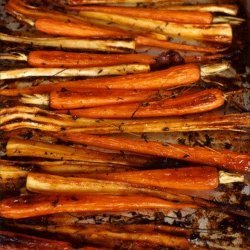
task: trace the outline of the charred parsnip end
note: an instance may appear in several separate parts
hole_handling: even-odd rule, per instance
[[[16,36],[0,33],[0,41],[4,41],[8,42],[26,44],[34,46],[38,46],[49,47],[70,49],[85,50],[89,50],[109,52],[126,53],[135,50],[135,41],[115,40],[96,40],[82,39],[62,37],[48,38],[50,37],[30,37]]]
[[[82,53],[77,53],[58,51],[31,51],[28,55],[28,63],[32,66],[36,67],[51,68],[80,68],[95,67],[108,66],[132,64],[139,64],[150,65],[155,63],[155,57],[150,55],[142,54],[104,54]]]
[[[237,5],[221,4],[220,5],[206,4],[198,5],[200,4],[197,4],[193,5],[174,5],[161,7],[161,9],[171,10],[186,11],[191,11],[210,12],[217,12],[226,14],[231,15],[237,15],[238,11],[238,7]]]
[[[59,250],[73,250],[71,244],[63,241],[51,240],[39,237],[29,236],[31,235],[17,233],[8,231],[0,231],[1,244],[1,248],[6,250],[11,249],[35,249],[40,250],[38,249]]]
[[[131,249],[157,249],[160,247],[168,247],[182,249],[189,249],[189,232],[186,233],[185,231],[174,227],[159,226],[143,225],[128,225],[123,226],[117,225],[95,225],[67,226],[55,226],[51,225],[47,226],[29,225],[18,223],[15,225],[20,228],[33,230],[35,231],[52,233],[62,235],[69,237],[73,240],[78,242],[84,242],[88,244],[93,244],[93,241],[96,245],[107,247],[107,249],[115,249],[117,245],[127,246]]]
[[[142,101],[150,101],[157,100],[165,98],[170,98],[172,93],[171,91],[137,90],[120,90],[104,89],[98,93],[95,89],[91,89],[79,93],[67,91],[53,91],[48,95],[24,95],[21,99],[21,103],[40,105],[45,105],[51,108],[56,109],[72,109],[90,107],[94,107],[112,104],[132,103]]]
[[[70,160],[91,162],[102,163],[113,163],[123,165],[135,166],[140,165],[146,164],[150,162],[150,160],[143,157],[135,156],[123,156],[119,154],[107,153],[100,152],[92,150],[82,148],[59,145],[29,140],[15,139],[13,138],[8,141],[6,148],[6,153],[9,157],[13,156],[18,157],[36,157],[48,159],[61,160]]]
[[[224,104],[224,93],[217,89],[209,89],[192,94],[180,96],[176,98],[170,99],[169,98],[158,101],[145,102],[126,104],[109,105],[100,107],[96,107],[83,109],[70,110],[70,114],[74,116],[80,117],[97,118],[142,118],[153,117],[174,116],[178,116],[206,112],[218,108]]]
[[[76,133],[77,134],[69,133],[62,133],[59,137],[67,141],[71,141],[77,143],[81,143],[94,146],[110,149],[127,151],[137,153],[152,155],[160,157],[167,157],[186,161],[195,163],[204,164],[204,162],[208,165],[223,168],[229,171],[240,172],[250,172],[250,155],[238,153],[227,150],[215,150],[210,148],[204,147],[194,147],[181,145],[169,144],[163,144],[158,142],[152,141],[148,141],[136,140],[121,138],[114,138],[106,136],[99,136],[82,134]]]
[[[172,191],[172,189],[170,193],[166,188],[148,186],[146,183],[130,183],[89,178],[79,177],[78,173],[77,177],[66,177],[44,174],[34,173],[30,173],[27,178],[26,188],[32,192],[44,194],[98,194],[121,195],[133,195],[137,194],[160,198],[166,200],[177,202],[182,202],[186,203],[195,204],[194,203],[200,206],[213,206],[207,202],[200,199],[196,199],[190,196],[178,194]]]
[[[211,24],[213,20],[213,15],[208,12],[191,11],[171,10],[164,10],[158,9],[142,8],[118,7],[110,6],[75,6],[73,7],[69,7],[70,10],[83,11],[88,11],[101,12],[115,14],[133,17],[137,18],[141,18],[159,20],[168,22],[181,23],[192,24],[190,23],[197,24]]]
[[[135,73],[148,72],[150,71],[150,65],[134,64],[126,64],[128,65],[109,66],[103,67],[83,68],[85,69],[75,68],[37,68],[26,68],[11,70],[4,71],[0,71],[0,80],[14,79],[32,77],[83,77],[81,76],[88,77],[93,77],[111,75],[123,75]]]
[[[43,195],[39,194],[37,195],[32,195],[8,198],[1,201],[0,206],[0,216],[4,218],[20,219],[51,214],[67,212],[73,213],[77,212],[86,213],[91,212],[91,213],[114,212],[149,210],[158,211],[167,211],[171,209],[196,208],[196,206],[190,204],[170,202],[162,199],[146,196],[137,195],[135,196],[122,196],[100,195],[80,195],[82,196],[74,195],[75,196]]]
[[[90,38],[97,38],[118,39],[125,39],[132,38],[130,34],[126,34],[126,32],[119,32],[115,30],[111,30],[98,27],[88,24],[74,23],[66,21],[62,21],[53,19],[38,19],[35,23],[35,28],[39,31],[52,35],[62,36],[69,37]]]
[[[116,24],[144,29],[148,31],[153,32],[159,33],[175,37],[184,37],[193,39],[209,41],[223,43],[232,43],[232,28],[230,24],[215,24],[209,25],[187,24],[180,24],[171,22],[167,22],[156,20],[141,18],[136,18],[114,14],[104,13],[100,12],[86,11],[80,11],[78,15],[92,19],[98,19],[115,23]]]

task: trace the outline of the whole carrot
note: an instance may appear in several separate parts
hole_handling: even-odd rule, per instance
[[[42,195],[29,195],[4,199],[0,204],[0,216],[6,218],[19,219],[65,212],[90,212],[94,213],[109,212],[116,212],[140,210],[163,210],[167,211],[170,209],[195,208],[196,206],[192,204],[182,204],[171,202],[157,198],[146,196],[122,196],[100,195],[69,196],[47,195]]]
[[[114,138],[106,136],[102,136],[90,135],[75,133],[62,133],[58,135],[62,140],[71,141],[77,143],[81,143],[100,147],[110,149],[127,151],[137,153],[152,155],[160,157],[167,157],[186,161],[195,163],[204,164],[221,168],[231,171],[238,172],[250,172],[250,155],[238,153],[227,150],[215,150],[210,148],[202,147],[194,147],[181,145],[169,144],[163,144],[159,142],[151,141],[147,141],[137,140],[122,138]]]
[[[110,105],[105,106],[82,109],[70,110],[70,114],[74,116],[80,117],[95,118],[141,118],[152,117],[175,116],[206,112],[212,110],[221,106],[224,104],[224,93],[217,89],[210,89],[196,93],[192,93],[188,95],[184,95],[174,98],[169,98],[157,101],[148,101],[134,103],[130,103]]]

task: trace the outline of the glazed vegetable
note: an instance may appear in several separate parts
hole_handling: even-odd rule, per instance
[[[8,231],[0,231],[1,244],[1,248],[6,250],[11,249],[32,249],[41,250],[45,249],[52,250],[73,250],[71,244],[63,241],[53,240],[51,240],[39,237],[31,236],[26,234],[22,234]]]
[[[7,218],[18,219],[65,212],[75,213],[76,212],[90,212],[94,213],[109,212],[114,212],[148,210],[158,211],[160,210],[167,211],[171,209],[193,208],[197,207],[193,204],[177,203],[171,202],[157,198],[145,196],[121,196],[99,195],[89,195],[79,196],[75,195],[71,196],[47,195],[39,195],[30,195],[8,198],[1,201],[0,206],[0,217]]]
[[[94,107],[112,104],[117,104],[138,102],[143,101],[150,101],[162,99],[171,97],[172,93],[171,91],[165,91],[143,90],[116,90],[104,89],[99,92],[93,89],[89,89],[91,90],[86,90],[79,93],[67,91],[52,91],[49,95],[45,96],[38,95],[30,96],[26,95],[21,98],[21,103],[36,104],[40,104],[48,106],[53,109],[72,109],[90,107]]]
[[[186,161],[195,163],[204,164],[221,168],[223,168],[229,171],[240,172],[250,172],[250,155],[238,153],[227,150],[215,150],[210,148],[204,147],[193,147],[181,145],[169,144],[163,144],[158,142],[150,141],[146,141],[130,139],[120,138],[114,138],[106,136],[102,136],[90,135],[75,133],[62,133],[59,137],[67,141],[71,141],[77,143],[81,143],[110,149],[127,151],[137,153],[152,155],[160,157],[167,157]]]
[[[6,152],[7,156],[24,157],[24,156],[58,160],[67,160],[82,161],[100,163],[112,163],[116,164],[133,166],[146,164],[150,162],[150,159],[144,158],[144,157],[124,155],[111,153],[105,153],[80,147],[73,147],[62,145],[57,145],[43,142],[28,140],[19,139],[11,138],[8,142],[6,148]]]
[[[85,68],[92,67],[111,66],[125,64],[154,64],[156,59],[152,56],[144,54],[103,54],[83,53],[79,53],[59,51],[31,51],[27,56],[23,54],[15,55],[17,54],[6,54],[3,59],[7,60],[9,55],[9,60],[23,60],[28,62],[28,64],[34,67],[51,68]],[[0,59],[4,56],[0,55]]]
[[[188,24],[181,24],[170,22],[166,22],[157,20],[153,20],[144,18],[137,18],[114,14],[98,12],[88,11],[80,11],[79,14],[80,16],[91,19],[97,19],[112,22],[119,25],[123,25],[129,27],[133,27],[137,28],[144,29],[149,32],[154,32],[170,36],[177,37],[182,37],[200,40],[202,40],[223,43],[232,43],[232,29],[230,24],[223,23],[223,24],[202,25]]]
[[[34,46],[38,46],[69,49],[86,50],[103,51],[107,52],[126,53],[131,51],[135,49],[135,41],[115,40],[103,40],[83,39],[63,37],[35,37],[17,36],[0,33],[0,41],[4,41],[8,42],[26,44]]]
[[[200,113],[209,111],[218,108],[224,104],[224,97],[223,92],[217,89],[209,89],[192,94],[180,96],[176,98],[170,99],[169,98],[158,101],[140,102],[128,104],[106,105],[108,106],[97,107],[82,109],[70,110],[70,114],[74,116],[80,117],[97,118],[139,118],[154,117],[175,116],[179,116],[189,114]]]
[[[195,64],[186,64],[178,66],[171,67],[167,69],[152,72],[144,73],[140,73],[133,75],[120,76],[109,78],[109,77],[65,82],[61,82],[53,84],[47,85],[41,85],[28,88],[18,89],[0,89],[0,95],[13,96],[24,94],[37,94],[48,93],[53,90],[57,90],[66,89],[70,91],[80,92],[87,89],[129,89],[146,90],[150,89],[152,90],[165,89],[182,86],[190,85],[200,80],[200,79],[210,75],[216,74],[230,68],[229,64],[225,62],[217,64],[199,66]]]
[[[56,226],[50,225],[46,227],[37,225],[26,225],[20,222],[15,225],[21,229],[28,229],[40,232],[48,232],[53,234],[62,235],[75,241],[83,242],[89,244],[95,243],[99,246],[107,247],[107,249],[115,249],[117,245],[132,249],[156,249],[160,247],[178,247],[178,249],[187,249],[189,246],[189,239],[188,241],[189,234],[188,230],[165,226],[151,225],[123,225],[125,226],[117,225],[92,225],[90,224],[78,226],[62,226],[64,225]]]
[[[75,6],[67,8],[71,10],[82,11],[86,11],[101,12],[115,14],[133,17],[137,18],[141,18],[159,20],[169,22],[181,23],[206,24],[211,24],[213,20],[213,15],[208,12],[191,11],[169,10],[154,9],[146,8],[138,8],[124,7],[104,6]]]
[[[42,18],[44,19],[37,19],[34,24],[35,28],[39,31],[49,34],[54,35],[70,37],[89,38],[95,38],[118,39],[126,39],[131,38],[131,36],[125,32],[120,32],[115,30],[111,30],[98,27],[89,24],[73,23],[72,23],[68,21],[64,21],[53,19],[48,19]]]

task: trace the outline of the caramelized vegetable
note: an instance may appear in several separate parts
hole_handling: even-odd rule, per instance
[[[50,195],[52,196],[44,195],[46,196],[40,195],[32,195],[8,198],[1,201],[0,206],[0,216],[6,218],[18,219],[64,212],[68,212],[72,213],[77,212],[90,212],[94,213],[107,212],[117,212],[141,210],[167,211],[170,209],[195,208],[195,205],[181,203],[181,204],[171,202],[157,198],[145,196],[116,196],[104,195],[66,196]]]
[[[1,249],[7,250],[22,249],[31,249],[42,250],[46,249],[51,250],[73,250],[72,246],[69,243],[61,241],[53,240],[32,236],[26,234],[22,234],[13,232],[5,231],[0,231],[1,245]]]
[[[74,116],[80,117],[97,118],[139,118],[152,117],[175,116],[206,112],[218,108],[224,104],[224,96],[222,92],[216,89],[209,89],[211,90],[206,90],[196,93],[188,95],[180,96],[176,98],[172,99],[165,99],[158,101],[124,104],[111,105],[100,107],[96,107],[84,109],[74,110],[70,110],[70,114]]]
[[[134,8],[124,7],[104,6],[73,6],[68,8],[72,10],[83,11],[92,11],[108,13],[115,14],[120,14],[133,17],[140,18],[160,20],[169,22],[182,23],[205,24],[211,24],[213,19],[213,15],[208,12],[191,11],[167,10],[156,9],[144,8]]]
[[[168,157],[196,163],[219,167],[230,171],[239,172],[250,172],[250,156],[245,154],[238,153],[227,150],[215,150],[210,148],[202,147],[193,147],[181,145],[167,144],[163,144],[158,142],[137,140],[121,138],[113,138],[106,136],[99,136],[82,134],[74,133],[62,133],[59,137],[67,141],[71,141],[76,143],[80,143],[111,149],[118,150],[122,150],[131,152],[152,155],[162,157]]]

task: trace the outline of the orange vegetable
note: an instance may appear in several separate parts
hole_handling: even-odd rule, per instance
[[[127,35],[126,32],[120,32],[93,26],[93,25],[81,23],[75,23],[68,21],[63,21],[55,19],[50,19],[46,18],[48,19],[37,19],[35,23],[35,28],[40,31],[49,34],[63,36],[77,37],[88,38],[111,38],[109,39],[116,38],[130,38],[130,35]]]
[[[211,24],[213,20],[213,15],[208,12],[191,11],[169,10],[154,9],[146,8],[120,7],[108,6],[76,6],[72,7],[68,7],[68,9],[79,11],[92,11],[108,13],[116,14],[134,17],[140,18],[160,20],[170,22],[194,24]]]
[[[227,150],[216,150],[204,147],[194,147],[181,145],[169,144],[165,145],[159,142],[151,141],[134,140],[130,139],[122,138],[114,138],[106,136],[102,136],[73,133],[65,133],[65,132],[58,135],[62,140],[71,141],[77,143],[81,143],[94,146],[110,149],[127,151],[137,153],[152,155],[160,157],[167,157],[186,161],[200,164],[204,164],[221,168],[231,171],[240,172],[250,172],[250,155],[243,154],[234,152]]]
[[[113,105],[115,104],[130,103],[142,101],[156,100],[160,98],[170,98],[172,93],[171,91],[167,91],[133,90],[116,90],[104,89],[100,91],[97,91],[93,89],[89,89],[91,90],[86,90],[78,93],[74,92],[66,91],[52,91],[50,94],[49,103],[51,108],[56,109],[73,109],[87,107],[94,107],[112,104]]]
[[[183,189],[190,190],[205,190],[214,189],[218,187],[219,183],[219,177],[218,172],[215,167],[190,167],[175,169],[146,170],[142,171],[128,171],[120,173],[86,174],[86,178],[92,178],[113,181],[119,181],[129,183],[154,187],[161,188]]]
[[[145,102],[137,103],[110,105],[99,107],[88,108],[86,109],[70,110],[70,114],[78,117],[99,118],[139,118],[154,117],[173,116],[177,116],[189,114],[199,113],[209,111],[218,108],[224,104],[224,97],[223,92],[217,89],[210,89],[187,95],[180,96],[172,99],[165,99],[158,101]]]
[[[78,53],[58,51],[31,51],[28,56],[28,63],[33,66],[36,67],[60,68],[58,67],[67,68],[79,68],[105,66],[112,66],[122,64],[154,64],[155,60],[153,56],[142,54],[102,54],[82,53]]]
[[[0,89],[0,95],[11,96],[15,96],[23,94],[37,94],[48,93],[54,90],[59,90],[64,88],[70,91],[80,92],[85,89],[139,89],[143,90],[149,89],[153,90],[164,89],[180,86],[189,85],[194,83],[200,80],[201,75],[201,71],[199,66],[195,64],[183,64],[185,65],[176,66],[163,70],[145,73],[141,73],[129,75],[112,77],[101,77],[92,79],[73,81],[69,81],[46,85],[41,85],[33,87],[20,89]]]
[[[45,195],[30,195],[8,198],[1,201],[0,206],[0,216],[6,218],[18,219],[51,214],[66,212],[74,213],[79,212],[83,213],[86,212],[98,213],[107,212],[116,212],[144,210],[155,210],[157,211],[162,210],[167,211],[170,209],[195,208],[195,205],[171,202],[157,198],[145,196],[121,196],[99,195],[70,196]]]
[[[26,249],[31,249],[42,250],[46,249],[51,250],[73,250],[73,248],[69,243],[61,241],[55,240],[51,240],[43,238],[32,236],[26,234],[22,234],[13,232],[5,231],[0,231],[1,245],[1,249],[3,250]]]

